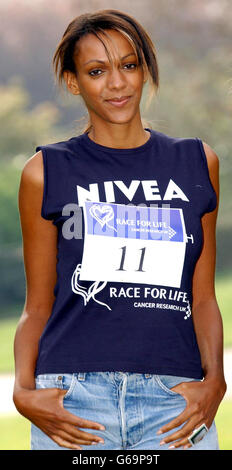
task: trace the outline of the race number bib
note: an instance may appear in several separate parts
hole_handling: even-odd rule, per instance
[[[187,238],[182,209],[176,208],[169,208],[147,207],[100,202],[85,201],[83,208],[84,212],[85,230],[84,248],[80,274],[80,280],[112,281],[134,283],[141,283],[176,287],[180,287],[185,255]]]

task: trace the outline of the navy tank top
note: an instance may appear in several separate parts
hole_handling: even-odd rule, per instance
[[[203,242],[201,216],[216,209],[217,197],[209,176],[207,161],[202,141],[198,138],[175,138],[152,129],[146,128],[151,133],[146,143],[136,148],[116,149],[97,144],[85,132],[68,140],[36,147],[36,151],[42,150],[44,174],[44,189],[41,216],[57,226],[57,280],[54,289],[55,299],[51,313],[40,339],[35,375],[46,373],[66,373],[98,371],[119,371],[184,376],[200,379],[204,376],[192,318],[192,282],[195,265],[200,255]]]

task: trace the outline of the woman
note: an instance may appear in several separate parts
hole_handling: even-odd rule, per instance
[[[26,163],[22,172],[19,194],[19,206],[23,239],[27,292],[25,304],[15,337],[15,375],[14,402],[19,412],[31,421],[31,449],[91,449],[94,443],[97,450],[112,449],[166,449],[219,449],[214,419],[226,388],[223,369],[222,323],[214,289],[215,259],[215,230],[219,195],[218,158],[210,147],[197,138],[173,138],[143,125],[140,113],[140,104],[144,83],[149,79],[152,92],[158,89],[159,79],[155,48],[143,27],[132,16],[116,10],[103,10],[77,17],[69,24],[55,52],[54,65],[60,84],[64,80],[69,91],[82,97],[89,114],[89,124],[83,133],[68,140],[36,148],[36,153]]]

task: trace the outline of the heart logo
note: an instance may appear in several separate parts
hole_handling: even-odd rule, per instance
[[[103,206],[96,204],[92,206],[91,206],[89,211],[93,218],[95,218],[100,224],[102,228],[105,225],[115,230],[115,228],[108,225],[108,222],[112,219],[114,218],[114,212],[111,206],[107,205],[103,205]]]

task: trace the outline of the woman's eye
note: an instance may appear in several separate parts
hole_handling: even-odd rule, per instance
[[[101,69],[96,69],[89,72],[90,77],[91,76],[94,76],[101,75],[95,72],[101,72]]]
[[[130,69],[136,68],[137,64],[135,63],[128,63],[130,64],[125,64],[125,67],[128,67]]]
[[[100,69],[95,69],[91,71],[90,70],[89,75],[93,77],[100,76],[102,74],[102,70]],[[132,70],[136,68],[137,66],[137,64],[135,63],[128,63],[130,64],[126,64],[122,67],[127,69],[129,70]]]

